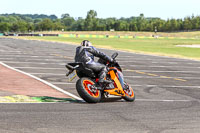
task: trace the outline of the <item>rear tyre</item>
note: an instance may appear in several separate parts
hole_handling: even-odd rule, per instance
[[[100,90],[98,90],[95,86],[95,82],[93,81],[89,78],[88,78],[82,77],[84,78],[80,78],[76,83],[76,88],[78,93],[81,97],[83,99],[87,102],[90,103],[96,103],[100,101],[101,99],[101,94]]]
[[[135,99],[135,94],[131,86],[130,87],[127,83],[125,84],[126,88],[124,90],[125,96],[122,97],[123,99],[129,102],[133,102]]]

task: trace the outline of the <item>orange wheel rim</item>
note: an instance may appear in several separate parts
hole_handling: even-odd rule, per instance
[[[96,92],[92,92],[90,87],[95,84],[91,81],[89,80],[85,80],[84,79],[83,84],[85,88],[85,89],[88,93],[89,94],[94,97],[99,97],[99,90],[96,90]]]

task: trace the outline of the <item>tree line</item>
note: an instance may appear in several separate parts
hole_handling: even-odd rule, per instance
[[[117,31],[142,31],[157,32],[155,31],[162,32],[186,31],[195,30],[200,30],[200,16],[194,16],[194,15],[186,17],[183,19],[170,19],[164,20],[160,18],[151,18],[145,17],[143,13],[136,17],[124,18],[123,17],[119,19],[113,17],[109,18],[97,18],[97,12],[93,10],[88,11],[85,19],[81,17],[77,18],[72,17],[68,14],[63,14],[60,19],[54,15],[49,15],[51,16],[40,14],[42,15],[34,14],[35,15],[27,14],[0,14],[0,32],[21,32],[44,31],[98,31],[108,31],[112,30]]]

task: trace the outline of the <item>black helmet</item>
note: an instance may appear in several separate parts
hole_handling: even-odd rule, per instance
[[[83,42],[82,40],[81,46],[88,47],[88,46],[92,46],[92,43],[90,41],[86,40],[84,40]]]

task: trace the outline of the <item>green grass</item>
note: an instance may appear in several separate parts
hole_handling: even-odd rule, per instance
[[[93,44],[94,46],[122,50],[130,51],[134,52],[150,54],[167,56],[176,57],[187,58],[200,60],[200,48],[194,48],[178,47],[175,45],[185,45],[200,44],[200,39],[154,39],[140,38],[130,39],[108,38],[96,39],[98,38],[76,38],[56,37],[27,37],[25,38],[31,39],[35,39],[51,41],[66,42],[72,42],[78,44],[83,40],[86,39],[90,40]]]

